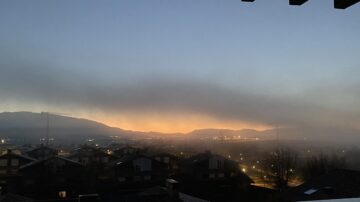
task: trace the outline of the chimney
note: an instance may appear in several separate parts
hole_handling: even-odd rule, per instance
[[[174,199],[178,199],[179,197],[179,182],[173,179],[166,179],[166,189],[170,197],[170,198]]]

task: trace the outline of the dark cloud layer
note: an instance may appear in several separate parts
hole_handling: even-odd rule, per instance
[[[223,120],[236,120],[273,125],[314,128],[329,127],[354,129],[360,121],[360,113],[355,110],[343,110],[324,106],[310,102],[305,98],[293,96],[286,97],[247,92],[218,85],[210,82],[164,78],[158,79],[154,78],[142,80],[134,80],[125,82],[119,81],[109,81],[91,74],[80,74],[69,69],[56,68],[45,65],[31,65],[18,62],[11,62],[7,64],[3,62],[0,67],[1,71],[0,78],[0,89],[1,97],[11,100],[16,100],[46,103],[51,105],[55,104],[65,107],[69,105],[84,109],[93,108],[101,110],[107,113],[120,113],[124,111],[150,111],[159,113],[166,112],[185,112],[201,114]]]

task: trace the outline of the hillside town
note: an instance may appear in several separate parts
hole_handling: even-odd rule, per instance
[[[209,151],[195,153],[187,152],[170,152],[160,148],[153,148],[141,146],[141,142],[132,145],[119,143],[112,143],[106,146],[88,143],[76,147],[47,145],[30,146],[30,145],[16,146],[2,143],[0,161],[0,174],[1,192],[0,201],[105,201],[145,201],[157,202],[166,201],[187,201],[191,202],[220,201],[282,201],[286,202],[295,201],[360,197],[360,171],[354,171],[335,168],[321,174],[315,175],[304,182],[300,182],[294,186],[287,182],[284,186],[277,186],[276,181],[270,181],[271,176],[276,174],[269,171],[260,171],[264,175],[268,175],[268,181],[263,180],[259,183],[252,171],[264,169],[258,164],[258,168],[246,166],[238,161]],[[275,158],[272,167],[277,167]],[[284,172],[295,172],[295,168]],[[280,151],[276,151],[279,156],[283,155]],[[286,168],[282,164],[279,169]]]

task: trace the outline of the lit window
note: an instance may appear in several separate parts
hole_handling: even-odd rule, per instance
[[[59,191],[59,197],[62,198],[66,198],[66,191]]]

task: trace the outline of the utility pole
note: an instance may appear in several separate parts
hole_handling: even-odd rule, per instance
[[[49,144],[49,112],[47,112],[46,115],[46,146],[50,145]]]
[[[277,148],[279,148],[279,127],[277,123],[276,125],[276,140]]]
[[[49,125],[50,121],[49,112],[41,112],[41,115],[46,115],[46,133],[45,142],[45,146],[48,146],[49,144],[49,137],[50,127]]]
[[[50,134],[50,116],[51,114],[61,116],[67,116],[67,114],[54,113],[50,112],[41,112],[41,115],[46,115],[46,140],[45,145],[48,146],[49,146]]]

